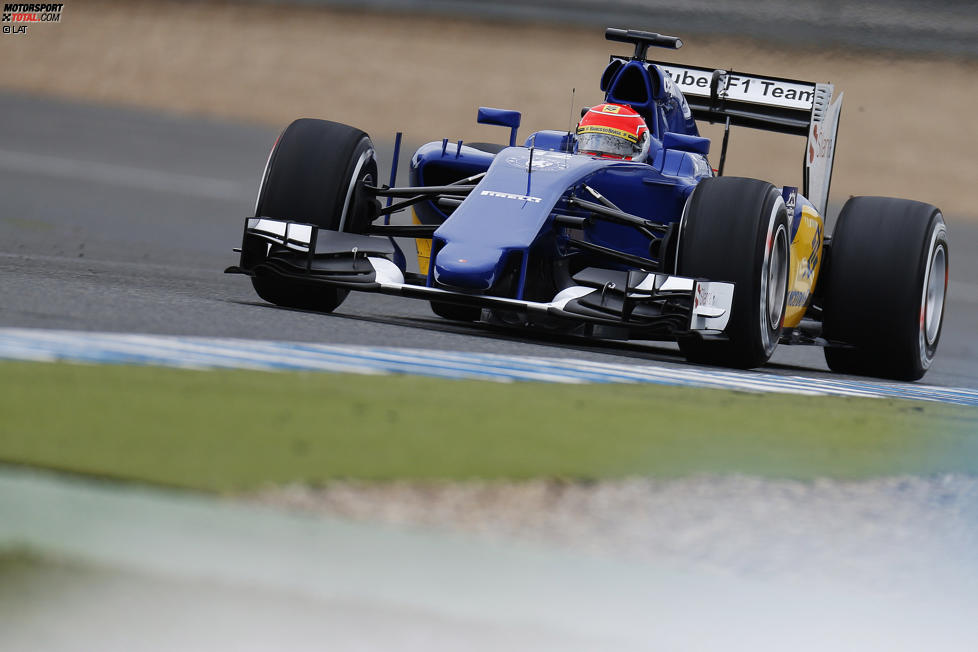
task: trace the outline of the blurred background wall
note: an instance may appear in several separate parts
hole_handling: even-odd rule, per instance
[[[977,215],[969,187],[978,176],[978,126],[971,108],[978,103],[978,15],[971,2],[915,3],[899,0],[857,3],[773,0],[759,2],[690,0],[675,8],[660,0],[485,2],[473,0],[256,0],[229,2],[67,0],[61,24],[34,26],[26,37],[0,36],[0,90],[282,126],[299,116],[320,117],[359,126],[381,142],[402,130],[409,145],[439,139],[502,140],[502,130],[474,124],[477,106],[521,109],[524,134],[539,128],[570,129],[581,107],[601,102],[598,80],[610,53],[630,53],[629,45],[604,41],[604,26],[646,29],[682,36],[687,44],[680,50],[654,53],[666,60],[836,84],[845,95],[832,194],[837,203],[850,194],[896,195],[934,202],[953,215]],[[804,139],[742,130],[732,134],[727,173],[799,184]],[[706,125],[704,134],[716,138],[721,129]]]
[[[603,26],[613,24],[644,25],[643,29],[681,31],[688,34],[742,36],[784,43],[817,46],[845,46],[863,48],[884,48],[907,52],[945,53],[973,57],[978,56],[978,8],[973,0],[867,0],[860,2],[845,0],[624,0],[409,0],[250,0],[258,3],[284,5],[313,5],[426,14]]]

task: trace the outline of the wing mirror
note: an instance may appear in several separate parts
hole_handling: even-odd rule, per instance
[[[691,136],[672,132],[665,132],[662,143],[663,149],[670,150],[676,150],[699,154],[706,156],[709,152],[710,148],[710,140],[707,138]]]
[[[507,110],[485,107],[479,107],[477,121],[480,124],[484,124],[509,127],[511,130],[509,146],[515,146],[517,132],[521,122],[521,112],[513,110]]]

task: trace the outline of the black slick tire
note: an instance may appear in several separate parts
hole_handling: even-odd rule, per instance
[[[830,343],[824,350],[827,365],[835,372],[912,381],[923,377],[934,359],[942,330],[949,267],[947,230],[940,210],[929,204],[909,200],[880,197],[853,197],[845,203],[834,230],[824,292],[823,335]]]
[[[762,365],[770,358],[780,338],[786,306],[790,248],[790,236],[786,208],[780,193],[769,183],[748,178],[722,177],[702,181],[693,192],[687,205],[680,229],[677,265],[678,275],[698,279],[735,283],[732,309],[725,332],[729,340],[705,340],[696,335],[680,338],[680,349],[690,362],[750,369]]]
[[[376,158],[371,140],[363,131],[343,124],[317,119],[299,119],[290,124],[282,133],[271,151],[262,179],[256,204],[255,215],[316,225],[320,228],[358,233],[364,231],[376,215],[376,200],[360,190],[362,183],[376,184],[378,176]],[[259,296],[266,301],[284,307],[330,312],[340,305],[349,292],[344,290],[259,274],[251,279]]]

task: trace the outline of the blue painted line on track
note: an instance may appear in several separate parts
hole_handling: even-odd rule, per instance
[[[236,339],[0,328],[0,359],[148,365],[201,369],[251,369],[275,371],[319,371],[366,374],[398,373],[443,378],[487,380],[501,382],[527,381],[567,383],[643,383],[738,390],[742,391],[923,400],[978,407],[978,389],[937,387],[924,384],[785,376],[761,372],[621,364],[582,360],[367,346],[351,346]]]

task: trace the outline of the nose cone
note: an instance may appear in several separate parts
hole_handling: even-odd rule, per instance
[[[507,253],[504,249],[464,246],[459,243],[449,243],[437,252],[434,268],[434,278],[438,284],[466,290],[481,291],[489,290],[503,274]]]

